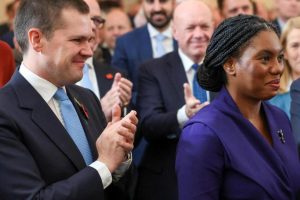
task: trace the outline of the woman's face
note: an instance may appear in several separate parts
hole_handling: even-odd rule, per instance
[[[287,36],[286,40],[285,57],[285,58],[288,62],[290,66],[292,71],[293,79],[296,79],[300,77],[300,29],[295,29],[292,29]]]
[[[228,77],[229,83],[228,87],[229,87],[235,91],[238,98],[251,99],[255,101],[268,99],[276,95],[279,88],[280,77],[283,72],[283,57],[282,48],[278,36],[272,31],[261,31],[256,35],[252,38],[248,46],[243,50],[238,58],[233,59],[232,64],[234,70],[232,74]],[[226,71],[226,64],[225,69]]]

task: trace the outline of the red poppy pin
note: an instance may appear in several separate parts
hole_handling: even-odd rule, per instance
[[[79,107],[82,114],[83,114],[88,121],[89,117],[89,116],[87,111],[83,104],[81,104],[75,97],[74,99],[76,103]]]
[[[109,73],[105,75],[106,78],[110,80],[111,79],[113,79],[113,74]]]

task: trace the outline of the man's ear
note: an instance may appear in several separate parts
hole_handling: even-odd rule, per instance
[[[42,52],[43,43],[42,40],[43,35],[41,31],[39,29],[35,28],[30,28],[32,29],[29,29],[28,33],[29,45],[31,45],[33,49],[37,52]]]
[[[235,75],[236,73],[236,60],[233,58],[229,58],[225,63],[223,66],[224,71],[229,75]]]

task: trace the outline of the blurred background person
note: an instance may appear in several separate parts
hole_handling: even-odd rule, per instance
[[[165,1],[157,0],[143,0],[142,6],[145,16],[147,20],[147,24],[128,33],[118,38],[116,44],[115,50],[112,61],[112,65],[126,72],[129,78],[134,84],[133,89],[133,104],[135,104],[136,98],[136,92],[138,81],[138,74],[137,74],[139,65],[148,60],[159,57],[177,48],[175,41],[173,40],[171,28],[171,21],[173,12],[175,5],[175,0],[163,0]]]
[[[207,90],[220,93],[210,104],[199,111],[184,127],[177,148],[176,167],[179,195],[179,200],[186,200],[203,199],[207,200],[240,199],[258,200],[267,199],[296,200],[296,194],[300,192],[300,164],[290,123],[288,118],[283,111],[265,101],[276,95],[279,88],[280,77],[283,72],[283,53],[279,38],[279,33],[274,25],[254,15],[240,15],[225,20],[216,29],[207,48],[204,60],[197,73],[200,86]]]
[[[17,10],[20,2],[19,0],[16,0],[9,4],[7,8],[8,9],[7,12],[8,18],[9,20],[7,24],[3,24],[4,28],[4,32],[0,35],[0,40],[2,40],[9,44],[11,48],[14,48],[14,44],[13,40],[14,36],[14,30],[13,23],[16,13]],[[7,27],[9,28],[5,30],[5,27]]]
[[[253,15],[254,13],[253,2],[250,0],[217,0],[219,11],[222,17],[225,19],[241,14]]]
[[[142,0],[142,6],[144,14],[147,20],[147,23],[141,27],[133,30],[118,38],[117,39],[114,54],[112,60],[112,66],[124,71],[128,78],[133,84],[132,98],[131,104],[134,109],[136,105],[138,82],[138,70],[141,64],[146,61],[163,56],[167,53],[177,49],[177,44],[172,35],[171,25],[171,21],[175,4],[175,0]],[[135,145],[135,149],[133,153],[133,160],[137,166],[139,165],[144,149],[146,145],[146,141],[142,139],[139,131],[136,135]]]
[[[264,1],[260,0],[256,0],[255,2],[254,0],[252,1],[253,5],[254,13],[258,16],[259,16],[263,18],[268,21],[272,20],[271,19],[267,9]]]
[[[115,69],[96,61],[92,56],[85,61],[85,65],[83,71],[83,77],[77,84],[88,89],[92,90],[95,94],[100,100],[103,111],[108,122],[111,120],[112,112],[112,107],[117,104],[123,107],[127,106],[129,104],[131,97],[132,83],[121,75],[117,69]],[[92,50],[95,51],[97,48],[101,40],[99,32],[103,28],[105,21],[101,16],[99,4],[96,0],[84,0],[90,8],[90,12],[93,34],[93,36],[90,42]]]
[[[300,16],[293,18],[289,19],[286,24],[281,35],[281,42],[284,52],[284,62],[285,66],[283,74],[281,78],[279,91],[277,95],[268,101],[276,106],[280,108],[290,117],[290,110],[291,102],[290,91],[290,87],[292,82],[300,77]]]
[[[12,2],[6,5],[5,13],[7,17],[7,21],[1,24],[0,25],[0,36],[1,36],[10,31],[13,29],[13,22],[15,15],[15,6],[14,8],[15,1]]]
[[[2,41],[0,41],[0,88],[1,88],[9,81],[15,70],[15,64],[12,50],[8,44]]]
[[[102,1],[100,4],[103,13],[102,15],[106,21],[105,22],[103,29],[103,43],[98,47],[101,48],[103,61],[106,64],[111,65],[112,56],[114,53],[115,46],[116,40],[119,37],[132,30],[132,25],[129,17],[120,4],[116,2]]]
[[[291,122],[293,130],[294,135],[296,139],[296,142],[298,146],[299,159],[300,157],[300,79],[298,79],[294,81],[291,86]],[[299,195],[299,200],[300,198],[300,193]]]
[[[286,23],[290,18],[299,16],[300,14],[300,1],[298,0],[274,0],[274,5],[276,6],[277,12],[277,17],[273,22],[279,30],[280,32],[281,33]]]

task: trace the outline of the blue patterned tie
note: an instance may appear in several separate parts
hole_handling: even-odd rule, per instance
[[[197,64],[193,64],[192,67],[195,71],[195,74],[193,80],[193,93],[196,98],[199,99],[201,103],[203,103],[207,101],[207,97],[206,92],[203,88],[200,87],[197,81],[197,70],[199,65]]]
[[[165,39],[167,37],[162,34],[159,34],[155,36],[156,42],[156,48],[157,56],[159,57],[163,56],[166,52],[164,45],[163,47],[163,42]]]
[[[65,126],[66,129],[69,134],[84,158],[86,164],[88,165],[92,163],[92,156],[90,148],[84,131],[77,113],[72,103],[68,97],[64,89],[60,88],[55,92],[54,98],[58,101],[60,108],[60,112],[62,116]]]
[[[81,81],[81,86],[89,89],[93,91],[93,86],[89,76],[89,68],[88,64],[85,63],[83,70],[83,77]]]

